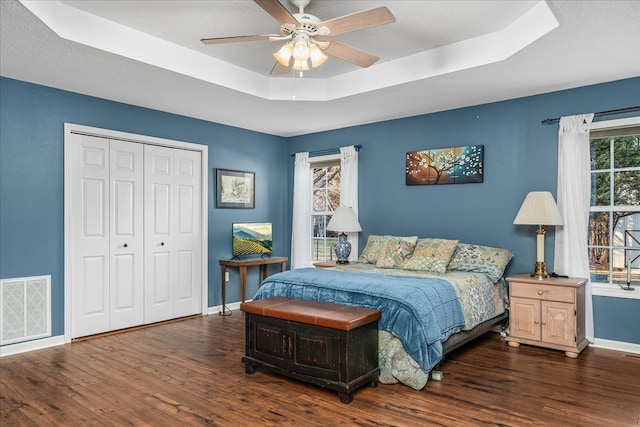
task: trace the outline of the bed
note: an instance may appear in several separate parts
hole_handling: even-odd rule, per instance
[[[335,269],[297,269],[275,274],[263,281],[253,300],[282,296],[362,306],[382,310],[382,317],[379,323],[379,348],[380,382],[384,384],[402,383],[417,390],[424,388],[429,377],[429,372],[440,363],[445,355],[474,338],[506,322],[508,302],[506,282],[502,276],[512,254],[508,250],[442,239],[370,235],[358,262],[340,266]]]

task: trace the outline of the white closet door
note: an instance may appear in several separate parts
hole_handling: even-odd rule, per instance
[[[71,194],[70,199],[71,219],[71,247],[72,267],[71,276],[72,294],[71,303],[72,317],[71,334],[72,338],[108,331],[110,327],[109,279],[110,238],[109,209],[109,145],[107,139],[73,134],[71,142]]]
[[[174,271],[173,264],[175,257],[175,251],[173,247],[172,224],[174,214],[172,208],[174,204],[173,195],[173,149],[146,145],[145,150],[145,179],[144,183],[145,205],[145,324],[173,318],[173,301],[172,288],[174,281]]]
[[[202,237],[201,228],[201,153],[187,150],[174,150],[176,216],[175,231],[173,240],[176,253],[175,292],[175,317],[180,317],[201,312],[202,285],[201,270],[201,241]]]
[[[143,200],[143,146],[139,144],[112,140],[110,144],[110,249],[110,303],[111,317],[110,326],[112,330],[144,324],[144,275]]]
[[[200,190],[201,180],[200,153],[183,150],[147,145],[145,151],[145,324],[198,313],[201,309],[201,238],[200,223],[201,201]]]
[[[142,147],[138,144],[82,135],[73,135],[71,148],[72,156],[71,188],[72,268],[72,338],[143,324],[144,319],[143,292],[143,217],[142,182],[143,176]]]

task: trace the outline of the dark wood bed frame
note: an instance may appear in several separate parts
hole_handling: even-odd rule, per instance
[[[481,323],[470,330],[466,331],[461,331],[449,337],[443,344],[443,353],[445,355],[455,350],[478,337],[492,330],[496,330],[499,326],[501,332],[507,329],[508,323],[509,313],[506,309],[505,312],[498,316]]]

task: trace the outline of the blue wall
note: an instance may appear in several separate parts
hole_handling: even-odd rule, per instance
[[[514,254],[506,274],[533,271],[535,260],[535,226],[513,226],[513,220],[528,191],[545,190],[556,194],[557,180],[557,153],[558,125],[541,125],[543,119],[590,112],[605,111],[638,105],[640,98],[640,78],[632,79],[489,104],[290,138],[289,153],[361,144],[359,155],[359,218],[363,231],[360,236],[360,248],[364,247],[368,234],[414,235],[457,239],[466,242],[509,248]],[[426,186],[405,186],[405,156],[407,151],[431,148],[442,148],[463,145],[484,145],[484,182],[473,184]],[[640,314],[640,300],[625,300],[596,297],[594,318],[601,322],[596,329],[596,337],[626,341],[640,344],[640,334],[632,327],[625,327],[617,318]],[[553,271],[554,229],[550,227],[545,240],[546,261],[549,271]],[[289,173],[291,187],[293,173]]]
[[[513,226],[512,222],[526,193],[533,190],[548,190],[555,194],[557,169],[557,125],[547,126],[539,124],[542,119],[594,111],[601,111],[637,105],[640,98],[640,78],[626,80],[497,103],[301,136],[287,139],[58,90],[0,77],[0,278],[51,274],[53,283],[53,334],[64,333],[63,255],[63,123],[67,122],[207,145],[209,149],[209,306],[220,305],[220,270],[217,260],[231,255],[231,223],[238,221],[269,221],[274,223],[274,254],[288,256],[290,248],[293,162],[292,153],[361,143],[359,173],[360,195],[361,248],[369,234],[390,234],[440,237],[508,248],[515,253],[507,272],[514,273],[532,270],[535,259],[534,227]],[[405,152],[421,149],[446,147],[472,144],[485,145],[484,184],[405,186]],[[256,172],[256,210],[214,209],[215,167],[252,171]],[[640,312],[640,301],[595,297],[596,337],[640,344],[640,337],[626,320]],[[232,271],[227,293],[227,303],[240,300],[237,272]],[[548,267],[553,268],[553,230],[549,230],[546,242]],[[248,279],[248,298],[255,293],[259,280],[257,272],[252,271]]]
[[[287,255],[289,242],[289,215],[284,208],[288,199],[287,176],[288,155],[285,138],[278,137],[77,94],[0,77],[0,278],[46,275],[52,275],[52,334],[64,334],[64,194],[63,143],[64,122],[207,145],[209,149],[208,183],[209,187],[209,307],[221,304],[219,259],[231,257],[231,223],[243,221],[273,222],[274,232],[274,255]],[[215,209],[215,167],[256,172],[256,209]],[[240,300],[237,272],[231,271],[231,278],[227,291],[227,303]],[[258,273],[252,271],[248,278],[250,296],[259,284]]]

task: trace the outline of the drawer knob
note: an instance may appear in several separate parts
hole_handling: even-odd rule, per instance
[[[544,291],[543,290],[539,290],[537,291],[538,295],[543,295]]]

